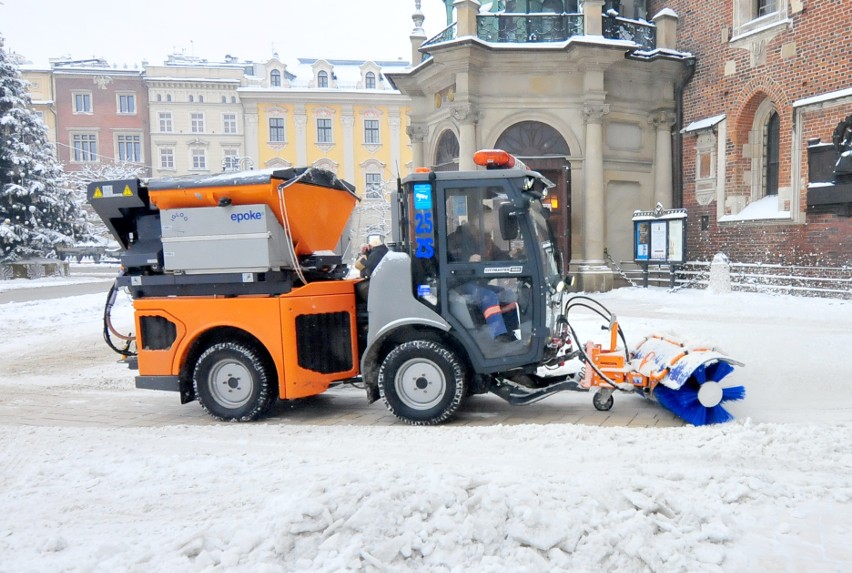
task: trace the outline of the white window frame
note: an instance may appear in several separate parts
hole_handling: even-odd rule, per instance
[[[118,115],[136,115],[138,108],[136,104],[136,94],[131,92],[116,92],[116,107]],[[129,103],[127,110],[123,110],[122,106],[125,101]]]
[[[223,113],[223,134],[238,134],[238,122],[236,113]]]
[[[222,166],[224,171],[240,171],[240,157],[238,148],[224,148],[222,152],[223,154]]]
[[[99,158],[98,152],[99,146],[99,141],[98,134],[93,132],[75,132],[70,134],[71,144],[71,163],[99,163]]]
[[[381,129],[380,120],[373,118],[363,119],[364,137],[364,145],[381,145]],[[371,140],[371,135],[374,135],[374,140]]]
[[[88,91],[74,91],[72,94],[72,99],[73,113],[78,114],[93,115],[93,103],[92,92]],[[82,104],[83,109],[82,110],[78,104]]]
[[[271,143],[286,143],[286,122],[284,117],[276,116],[268,117],[268,141]],[[272,133],[278,133],[280,130],[280,138],[274,138]],[[281,126],[277,125],[273,126],[273,122],[280,122]]]
[[[199,147],[194,147],[190,149],[191,170],[196,171],[207,171],[207,153],[206,149]]]
[[[375,172],[369,171],[365,173],[365,191],[364,198],[370,200],[380,200],[384,199],[384,183],[381,172]]]
[[[202,112],[190,112],[190,124],[191,128],[189,132],[198,134],[205,133],[205,114]]]
[[[280,71],[276,69],[272,69],[270,73],[270,87],[281,87],[282,83],[281,79],[282,75]]]
[[[365,89],[376,89],[377,85],[376,73],[372,71],[368,71],[365,75]]]
[[[159,133],[171,133],[174,131],[173,122],[173,117],[171,112],[158,112]]]
[[[324,70],[320,70],[317,74],[317,88],[328,88],[330,85],[330,75],[328,71]]]
[[[330,144],[334,143],[333,122],[332,118],[328,117],[318,117],[315,122],[316,126],[316,139],[318,144]],[[323,124],[321,127],[321,122],[328,122],[327,126]],[[327,138],[321,137],[321,134],[327,134]]]
[[[161,170],[175,170],[175,148],[170,146],[171,147],[159,147],[159,165]]]
[[[116,151],[115,158],[118,160],[133,163],[143,163],[144,161],[142,150],[142,138],[141,134],[127,133],[116,134]],[[127,157],[128,144],[132,146],[132,157]],[[131,141],[126,141],[128,137]],[[121,157],[124,153],[125,157]]]
[[[788,22],[787,5],[787,0],[775,0],[774,11],[762,15],[758,13],[759,0],[733,0],[733,19],[732,42],[756,32],[770,28]]]

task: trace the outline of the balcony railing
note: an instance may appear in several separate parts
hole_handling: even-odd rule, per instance
[[[480,39],[491,42],[522,43],[555,42],[564,41],[571,37],[583,34],[583,15],[579,13],[571,14],[522,14],[503,13],[491,15],[477,15],[477,35]]]
[[[656,48],[656,28],[654,24],[642,21],[604,15],[603,20],[603,36],[608,39],[626,40],[634,42],[646,50],[652,50]]]
[[[522,14],[518,13],[477,14],[477,37],[484,41],[495,43],[521,43],[562,42],[572,37],[584,35],[584,17],[582,13],[564,13],[560,14],[548,13]],[[608,39],[633,41],[644,49],[651,50],[656,47],[656,28],[654,24],[643,21],[603,15],[603,36]],[[457,39],[457,26],[454,22],[437,35],[425,42],[422,47],[427,48],[432,45]],[[425,53],[424,58],[430,57]]]

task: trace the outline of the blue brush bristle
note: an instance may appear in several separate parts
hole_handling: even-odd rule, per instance
[[[745,388],[741,386],[723,388],[722,400],[720,404],[710,408],[703,407],[698,398],[698,392],[700,385],[698,378],[719,381],[734,369],[727,363],[720,362],[706,367],[702,367],[695,372],[699,375],[689,379],[678,391],[666,387],[661,384],[656,387],[653,393],[654,399],[664,407],[688,423],[697,426],[728,422],[734,418],[721,404],[728,401],[742,400],[745,396]]]

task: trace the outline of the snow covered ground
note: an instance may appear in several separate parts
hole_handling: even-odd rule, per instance
[[[852,345],[852,302],[737,293],[624,289],[595,297],[617,314],[631,344],[652,332],[713,344],[745,363],[730,379],[747,387],[747,399],[729,407],[738,420],[721,426],[664,428],[593,427],[573,424],[453,425],[429,428],[258,423],[127,427],[108,419],[81,428],[45,419],[32,426],[0,420],[0,572],[117,571],[329,571],[624,571],[765,571],[852,572],[852,399],[848,353]],[[103,348],[101,330],[102,294],[0,305],[0,407],[11,402],[20,388],[43,388],[69,396],[102,396],[104,400],[133,399],[132,374],[118,368]],[[639,398],[617,396],[616,409],[643,403]]]

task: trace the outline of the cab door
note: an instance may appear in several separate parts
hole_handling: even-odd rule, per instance
[[[479,372],[497,372],[530,363],[536,359],[542,345],[540,339],[543,307],[534,293],[541,292],[539,265],[534,249],[529,249],[531,233],[520,191],[512,187],[512,179],[498,178],[484,181],[438,180],[440,202],[437,207],[439,245],[441,314],[452,326],[457,337],[469,350],[471,360]]]

